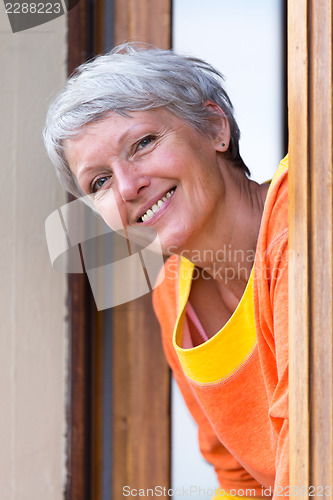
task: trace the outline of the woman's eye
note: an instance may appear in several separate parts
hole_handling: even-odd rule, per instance
[[[104,185],[110,178],[109,176],[108,176],[97,179],[92,185],[92,193],[94,193],[101,189]]]
[[[139,142],[136,149],[139,150],[143,149],[153,142],[155,140],[155,136],[149,135],[151,136],[148,136],[139,141]]]

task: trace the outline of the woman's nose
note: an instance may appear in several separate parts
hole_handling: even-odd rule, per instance
[[[127,202],[135,200],[139,195],[144,187],[150,186],[150,178],[137,171],[133,166],[130,166],[117,172],[118,173],[116,182],[118,191],[123,201]]]

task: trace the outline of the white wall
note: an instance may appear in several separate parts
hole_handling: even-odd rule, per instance
[[[271,178],[285,152],[282,148],[283,135],[282,118],[283,112],[282,73],[282,0],[173,0],[173,48],[178,52],[194,55],[203,58],[219,69],[226,78],[226,89],[234,105],[236,118],[242,134],[240,145],[241,154],[252,174],[253,179],[261,183]],[[202,491],[196,495],[194,488],[191,500],[211,498],[208,490],[217,485],[215,474],[211,466],[204,461],[198,450],[196,425],[189,415],[175,383],[172,384],[172,487],[176,489],[185,486],[201,487]]]
[[[63,496],[65,477],[65,430],[66,364],[66,276],[51,269],[44,233],[44,222],[49,213],[65,202],[64,194],[58,185],[42,145],[41,134],[48,98],[65,79],[66,61],[65,16],[36,28],[12,35],[2,2],[0,12],[1,121],[0,126],[1,172],[0,218],[1,236],[0,258],[1,274],[0,300],[1,316],[0,339],[0,395],[1,399],[0,420],[0,498],[4,500],[60,500]]]

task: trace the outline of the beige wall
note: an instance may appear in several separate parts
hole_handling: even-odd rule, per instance
[[[0,498],[4,500],[62,500],[65,480],[65,431],[66,365],[67,348],[66,341],[66,276],[51,269],[44,233],[44,222],[49,213],[66,201],[58,185],[42,145],[41,135],[48,99],[65,79],[66,47],[65,16],[37,28],[12,35],[2,2],[0,8],[0,93],[1,105],[0,138],[1,166],[0,223],[1,231],[0,264],[1,275],[0,298],[1,317],[0,340]]]

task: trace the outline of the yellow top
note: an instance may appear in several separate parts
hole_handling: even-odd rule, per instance
[[[251,355],[257,344],[254,309],[253,292],[253,268],[243,295],[235,311],[225,325],[211,338],[198,346],[188,349],[182,348],[183,326],[186,312],[186,308],[191,288],[194,264],[182,256],[180,261],[179,276],[178,315],[173,334],[173,344],[185,374],[193,381],[199,384],[212,384],[217,383],[231,376]],[[272,180],[268,193],[276,181],[282,174],[288,166],[286,157],[280,164]]]

